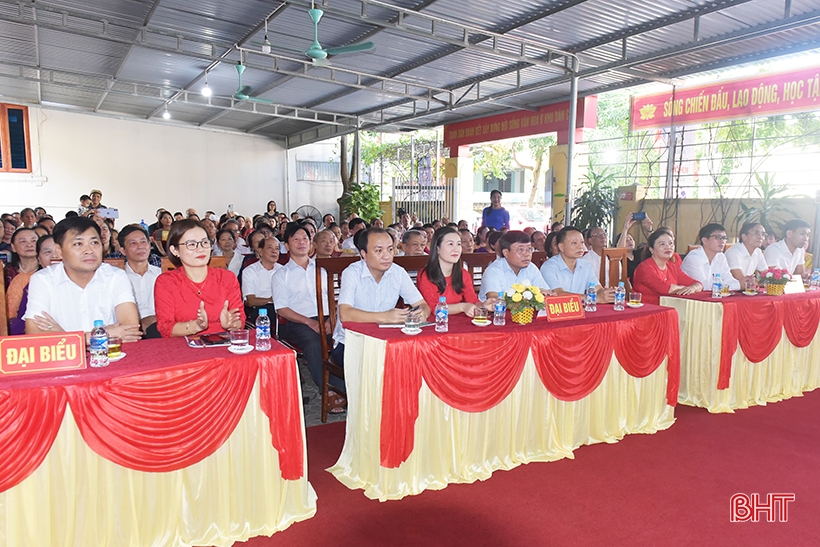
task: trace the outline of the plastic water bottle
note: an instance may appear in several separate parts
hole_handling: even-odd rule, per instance
[[[270,319],[268,316],[268,310],[265,308],[259,308],[259,314],[256,320],[256,337],[255,348],[259,351],[267,351],[271,349]]]
[[[721,278],[720,274],[716,273],[712,275],[712,291],[711,298],[721,298],[722,294],[722,287]]]
[[[585,309],[586,312],[597,312],[597,297],[596,284],[590,282],[586,292]]]
[[[493,324],[497,326],[504,326],[505,324],[506,309],[505,292],[499,292],[498,297],[494,305],[494,309]]]
[[[624,282],[619,282],[618,286],[615,291],[614,306],[614,311],[624,311],[625,307],[626,292]]]
[[[90,366],[96,368],[109,366],[108,347],[109,336],[102,320],[95,320],[93,329],[90,334],[90,342],[89,346],[90,352]]]
[[[435,310],[435,328],[436,332],[448,332],[448,322],[449,310],[448,305],[444,296],[441,296]]]
[[[144,231],[148,232],[148,225],[146,224],[144,219],[141,219],[140,225]]]
[[[815,291],[820,290],[820,268],[815,268],[812,273],[810,281],[810,290]]]

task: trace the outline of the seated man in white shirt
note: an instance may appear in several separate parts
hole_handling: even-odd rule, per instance
[[[728,239],[724,227],[716,223],[711,223],[702,227],[698,235],[698,240],[702,246],[689,252],[683,260],[681,266],[683,272],[701,283],[704,291],[712,291],[713,275],[719,274],[722,285],[728,283],[730,290],[740,290],[739,282],[732,274],[726,258],[723,252]]]
[[[405,270],[393,263],[393,248],[395,244],[391,236],[384,229],[370,228],[361,233],[358,239],[359,251],[362,260],[350,265],[342,273],[338,304],[340,320],[336,325],[333,336],[336,345],[330,357],[338,366],[343,366],[345,333],[343,325],[344,321],[367,323],[392,324],[403,324],[410,308],[418,306],[422,320],[432,313],[429,307]],[[395,308],[400,296],[408,307]]]
[[[599,227],[590,228],[586,240],[589,251],[581,258],[593,265],[593,270],[597,276],[600,272],[602,258],[604,249],[608,247],[607,236],[605,230]],[[608,262],[605,274],[605,279],[609,279]]]
[[[365,220],[357,217],[350,220],[348,224],[349,233],[349,237],[342,242],[342,250],[345,251],[353,252],[357,251],[355,243],[355,235],[359,232],[369,228],[370,227]]]
[[[595,285],[599,303],[614,303],[615,288],[606,289],[601,286],[598,279],[598,272],[593,271],[593,267],[588,261],[580,260],[584,255],[585,247],[583,235],[580,230],[572,226],[566,226],[556,236],[559,254],[545,261],[540,270],[545,281],[558,295],[566,293],[584,295],[591,283]]]
[[[811,228],[807,221],[800,219],[793,219],[784,225],[784,239],[766,248],[764,255],[766,263],[770,266],[786,269],[791,273],[803,276],[807,273],[805,269],[805,246],[809,239]]]
[[[756,271],[764,271],[768,267],[761,247],[766,238],[766,231],[762,224],[755,222],[747,222],[740,229],[740,242],[723,252],[728,263],[732,276],[745,287],[745,281],[754,281]]]
[[[260,307],[267,307],[271,320],[273,320],[272,293],[272,279],[274,275],[283,266],[278,263],[280,243],[275,237],[266,238],[260,234],[259,238],[248,237],[256,243],[259,258],[257,262],[252,263],[243,270],[241,283],[243,298],[249,323],[255,323]]]
[[[278,315],[287,322],[280,325],[279,334],[280,338],[300,348],[304,354],[311,377],[317,386],[321,387],[322,379],[322,347],[319,335],[319,320],[316,293],[315,260],[309,257],[311,242],[309,230],[305,226],[293,223],[288,226],[283,238],[289,254],[290,260],[275,273],[272,279],[272,287],[273,301]],[[327,295],[327,282],[324,278],[322,299],[324,310],[328,310]],[[331,385],[343,390],[344,382],[333,375],[330,380]],[[330,333],[330,320],[325,317],[320,320],[325,322],[325,332]]]
[[[118,235],[121,251],[126,260],[125,271],[132,286],[139,313],[141,330],[145,333],[145,338],[161,338],[156,326],[156,317],[154,299],[154,286],[157,278],[162,272],[161,268],[149,264],[148,259],[151,248],[147,233],[140,225],[132,224],[124,227]]]
[[[480,301],[498,297],[499,293],[509,293],[513,284],[520,283],[538,287],[547,295],[553,296],[556,294],[544,280],[539,270],[532,262],[532,248],[529,237],[523,231],[509,231],[501,237],[499,243],[503,258],[499,258],[490,264],[483,273],[479,296]]]
[[[99,226],[92,220],[86,217],[72,217],[63,220],[56,225],[53,234],[54,240],[61,248],[62,262],[35,273],[30,280],[28,305],[25,317],[27,334],[39,334],[69,331],[83,331],[90,334],[95,320],[103,320],[110,337],[119,337],[125,342],[134,342],[141,338],[139,314],[131,285],[126,274],[123,270],[102,262],[102,245]]]

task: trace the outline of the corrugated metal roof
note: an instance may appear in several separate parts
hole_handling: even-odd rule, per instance
[[[6,99],[145,118],[158,118],[167,102],[175,123],[201,124],[271,136],[288,136],[294,145],[351,130],[344,126],[270,116],[273,107],[230,99],[239,87],[234,65],[241,59],[236,46],[245,49],[244,93],[271,100],[323,120],[351,124],[357,115],[366,126],[429,126],[508,110],[515,105],[531,107],[567,99],[570,80],[560,66],[537,66],[552,59],[546,48],[563,48],[581,55],[581,94],[715,69],[726,65],[820,47],[820,0],[653,0],[518,0],[504,3],[487,0],[393,0],[390,5],[422,13],[420,17],[407,10],[400,28],[396,9],[367,5],[363,19],[361,0],[335,0],[321,4],[326,12],[319,26],[319,40],[325,49],[368,40],[376,44],[374,50],[333,57],[328,68],[313,67],[304,55],[314,36],[308,12],[309,0],[272,1],[246,0],[55,0],[35,3],[0,0],[0,94]],[[260,54],[265,17],[275,58]],[[208,84],[216,96],[210,102],[199,95],[209,68]],[[482,31],[463,43],[464,24]],[[453,104],[452,108],[428,99],[429,95]],[[293,111],[285,108],[275,112],[283,117]],[[493,32],[499,33],[498,42],[487,38]],[[519,63],[522,47],[528,63]]]

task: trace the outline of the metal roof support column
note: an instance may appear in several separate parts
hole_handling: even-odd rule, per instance
[[[573,59],[573,73],[571,79],[570,96],[569,100],[570,104],[569,119],[569,135],[567,151],[567,175],[565,203],[564,225],[571,225],[572,191],[572,184],[575,142],[576,135],[578,88],[578,70],[579,68],[577,59]]]
[[[675,191],[675,167],[677,143],[678,142],[676,125],[672,124],[669,129],[669,135],[667,161],[667,171],[666,175],[664,199],[670,200],[679,197]]]
[[[354,143],[354,150],[356,165],[356,184],[362,184],[361,148],[361,129],[360,131],[361,123],[357,117],[356,123],[356,127]],[[367,218],[366,221],[370,221]]]

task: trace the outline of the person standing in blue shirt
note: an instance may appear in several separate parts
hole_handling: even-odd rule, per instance
[[[505,228],[510,229],[510,216],[508,211],[501,206],[502,192],[496,189],[490,193],[491,201],[491,206],[484,208],[482,215],[482,225],[493,228],[499,231]]]
[[[591,263],[585,260],[581,260],[585,253],[584,237],[580,230],[572,226],[567,226],[557,233],[556,237],[559,253],[548,260],[541,267],[540,272],[548,285],[559,294],[585,294],[590,283],[594,283],[598,294],[598,302],[603,303],[610,303],[614,301],[614,288],[606,289],[601,286]]]

